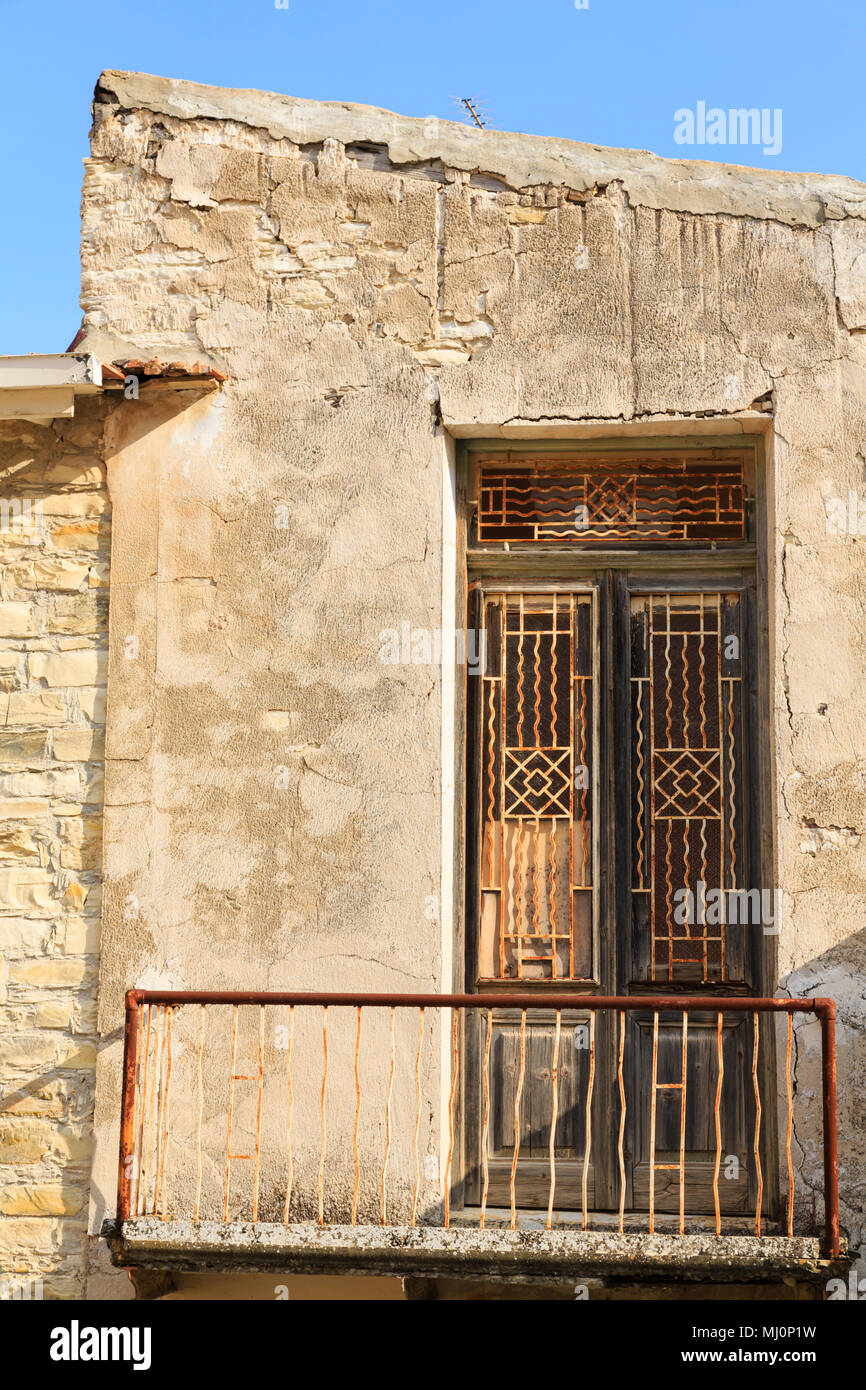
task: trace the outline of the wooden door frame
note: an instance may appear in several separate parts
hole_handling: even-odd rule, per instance
[[[478,587],[493,588],[596,585],[599,597],[598,756],[607,760],[607,774],[599,789],[597,921],[594,925],[594,958],[599,992],[615,992],[625,940],[625,886],[631,885],[629,835],[612,833],[613,806],[624,805],[622,779],[631,775],[624,759],[618,769],[613,747],[624,736],[630,703],[614,696],[616,672],[628,669],[628,624],[619,622],[621,596],[633,578],[660,588],[678,583],[682,591],[740,589],[745,597],[743,641],[750,649],[748,698],[744,702],[744,755],[755,778],[755,790],[743,800],[754,883],[764,884],[775,861],[772,818],[763,812],[772,806],[770,777],[772,688],[770,671],[766,465],[762,436],[581,440],[543,442],[478,439],[458,441],[457,470],[461,533],[466,539],[463,570],[470,625],[475,625],[471,597]],[[747,545],[719,548],[580,550],[534,544],[521,550],[471,545],[466,483],[472,454],[482,452],[507,453],[515,462],[525,455],[676,450],[700,459],[713,450],[733,448],[749,451],[754,498]],[[463,837],[464,924],[461,932],[463,989],[474,991],[474,917],[479,885],[475,846],[479,808],[470,787],[477,785],[480,747],[480,701],[472,702],[466,690],[463,716],[465,739],[461,785]],[[465,1029],[463,1080],[459,1089],[461,1178],[453,1189],[458,1202],[474,1205],[480,1200],[480,1170],[469,1168],[470,1155],[477,1150],[482,1098],[466,1081],[480,1065],[479,1031]],[[777,1136],[775,1038],[768,1028],[762,1038],[760,1082],[765,1102],[761,1138],[765,1212],[773,1220],[780,1210]],[[595,1105],[614,1113],[618,1100],[615,1064],[616,1019],[605,1014],[597,1018]],[[614,1160],[615,1141],[612,1127],[594,1124],[593,1147],[597,1183],[596,1210],[612,1210],[618,1203],[618,1175]],[[750,942],[755,994],[773,993],[776,979],[776,938]]]

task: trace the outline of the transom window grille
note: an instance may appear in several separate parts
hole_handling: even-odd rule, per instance
[[[668,456],[653,458],[617,458],[604,460],[525,458],[517,462],[486,455],[479,463],[476,484],[476,533],[479,544],[513,543],[568,544],[657,544],[692,545],[702,542],[744,542],[746,531],[744,456],[727,453],[707,459]]]

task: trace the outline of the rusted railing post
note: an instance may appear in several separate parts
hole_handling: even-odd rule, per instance
[[[835,1027],[836,1012],[835,1003],[831,998],[818,1001],[822,1036],[822,1079],[825,1219],[825,1255],[831,1259],[840,1256],[838,1189],[837,1118]]]
[[[116,1220],[119,1225],[130,1217],[130,1194],[135,1140],[134,1136],[139,1000],[137,992],[132,990],[127,992],[125,1002],[125,1016],[120,1138],[118,1171]]]

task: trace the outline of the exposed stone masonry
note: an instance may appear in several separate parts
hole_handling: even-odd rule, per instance
[[[0,423],[0,713],[0,1223],[0,1295],[39,1296],[55,1298],[82,1297],[92,1137],[99,934],[109,539],[109,505],[101,457],[102,400],[79,401],[75,418],[47,425]]]

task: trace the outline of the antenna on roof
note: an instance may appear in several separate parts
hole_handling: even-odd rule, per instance
[[[488,117],[486,113],[480,109],[477,98],[461,98],[459,100],[477,126],[482,130],[487,128]]]

